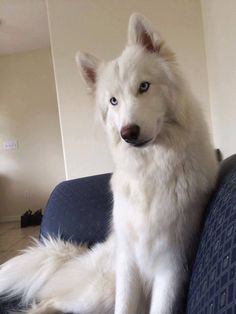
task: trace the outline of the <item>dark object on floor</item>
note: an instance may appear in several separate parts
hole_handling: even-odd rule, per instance
[[[21,228],[24,228],[30,226],[36,226],[41,224],[43,215],[42,214],[42,209],[38,209],[33,215],[31,210],[26,211],[21,217]]]
[[[30,220],[30,225],[33,226],[41,225],[43,215],[42,214],[42,209],[37,210],[31,217]]]
[[[32,212],[31,210],[27,210],[21,217],[21,228],[24,228],[30,225],[31,215],[32,217]]]

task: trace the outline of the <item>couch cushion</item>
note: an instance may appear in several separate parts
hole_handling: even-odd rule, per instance
[[[229,159],[224,161],[221,170],[219,183],[211,201],[209,207],[200,242],[196,258],[193,269],[188,296],[187,314],[232,314],[236,313],[236,157],[235,155]]]

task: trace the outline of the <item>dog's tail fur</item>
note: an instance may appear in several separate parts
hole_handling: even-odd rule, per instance
[[[106,242],[97,245],[91,250],[82,246],[77,246],[71,243],[49,237],[41,242],[35,240],[35,245],[22,252],[22,254],[13,258],[0,266],[0,297],[7,300],[14,297],[20,297],[23,305],[28,305],[35,302],[40,302],[42,305],[49,300],[56,300],[52,306],[66,312],[72,312],[78,310],[83,313],[108,313],[114,305],[115,285],[113,247],[114,249],[114,238],[111,236]],[[74,308],[68,308],[71,298],[75,301],[73,304]]]
[[[76,246],[69,242],[65,242],[59,239],[54,239],[51,237],[43,238],[42,242],[35,240],[34,246],[30,247],[19,255],[11,259],[2,265],[0,267],[0,295],[4,295],[6,299],[21,295],[23,303],[29,303],[45,283],[64,263],[88,250],[84,247],[80,246]]]

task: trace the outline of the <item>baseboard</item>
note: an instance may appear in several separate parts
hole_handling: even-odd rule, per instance
[[[1,217],[0,218],[0,223],[7,222],[21,221],[20,220],[20,216],[3,216]]]

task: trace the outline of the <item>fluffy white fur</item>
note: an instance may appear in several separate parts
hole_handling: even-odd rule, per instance
[[[110,62],[100,62],[95,58],[87,54],[77,54],[77,61],[89,89],[93,96],[107,132],[116,167],[111,182],[114,197],[113,220],[113,230],[109,238],[105,243],[96,245],[91,251],[59,240],[47,239],[2,265],[0,271],[0,293],[8,296],[21,295],[24,302],[34,304],[28,314],[72,312],[83,314],[148,314],[159,314],[182,313],[178,305],[182,301],[197,237],[207,200],[214,186],[217,172],[217,164],[213,148],[209,138],[207,127],[198,103],[177,68],[174,55],[144,17],[135,14],[130,17],[127,46],[119,58]],[[122,128],[133,123],[140,127],[139,148],[122,140],[120,133]],[[142,81],[150,81],[150,87],[145,93],[139,94],[138,89]],[[119,103],[113,107],[110,102],[111,97],[115,97]]]

